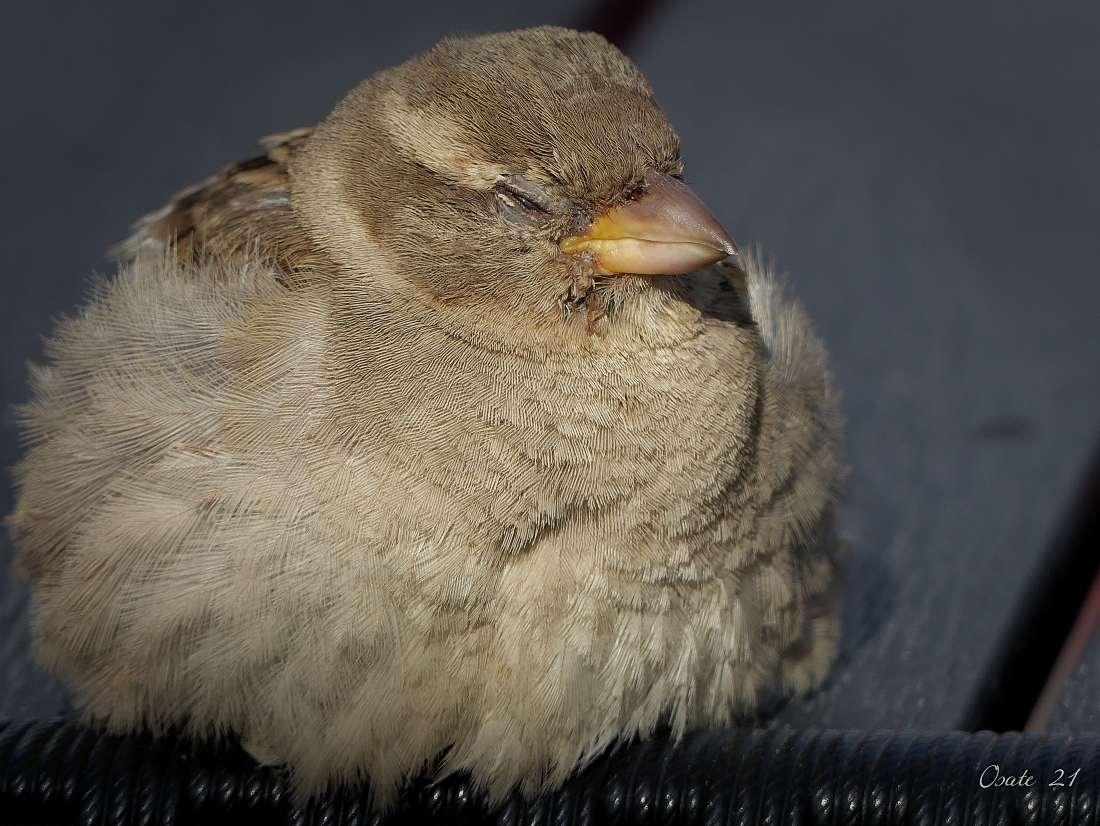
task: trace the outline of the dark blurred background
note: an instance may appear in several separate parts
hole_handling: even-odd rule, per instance
[[[1041,686],[1100,559],[1089,473],[1100,442],[1100,5],[1085,0],[926,2],[753,0],[749,2],[549,0],[446,2],[106,2],[92,4],[52,2],[0,5],[0,249],[2,253],[0,465],[7,469],[19,454],[12,404],[25,399],[25,361],[38,359],[52,316],[73,311],[93,271],[113,272],[103,253],[137,217],[162,205],[171,194],[250,154],[258,137],[319,121],[355,83],[457,31],[478,33],[548,23],[595,26],[615,37],[638,63],[682,138],[687,178],[742,246],[759,243],[790,276],[831,351],[835,380],[843,395],[851,482],[841,527],[851,538],[850,579],[843,610],[842,654],[823,690],[779,713],[787,722],[842,727],[945,728],[988,723],[990,707],[1012,708],[1001,727],[1021,727],[1038,687],[1021,689],[1021,667]],[[35,670],[29,652],[26,588],[0,580],[0,717],[72,713],[64,689]],[[1093,730],[1100,719],[1100,641],[1094,639],[1063,690],[1051,723],[1056,731]],[[0,479],[0,514],[11,510],[10,486]],[[0,531],[0,568],[8,568],[11,549]]]

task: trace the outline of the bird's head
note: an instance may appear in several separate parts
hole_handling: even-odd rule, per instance
[[[481,37],[449,39],[398,67],[377,74],[353,90],[316,131],[292,172],[294,205],[315,238],[347,270],[441,304],[515,315],[536,326],[558,325],[602,290],[644,290],[664,276],[694,271],[736,252],[732,238],[680,178],[679,140],[636,67],[600,35],[550,27]]]

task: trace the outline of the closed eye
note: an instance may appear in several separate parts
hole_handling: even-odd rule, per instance
[[[503,186],[502,189],[516,202],[525,209],[531,211],[546,212],[546,210],[522,194],[509,187]]]
[[[517,173],[499,178],[496,183],[497,193],[509,198],[516,206],[529,211],[550,214],[557,213],[562,205],[560,197],[556,196],[545,184],[527,178]]]

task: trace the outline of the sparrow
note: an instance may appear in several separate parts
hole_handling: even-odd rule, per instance
[[[804,691],[821,682],[836,649],[843,546],[832,525],[844,483],[839,416],[823,348],[806,315],[758,252],[744,253],[684,181],[678,138],[635,65],[599,35],[548,27],[453,39],[357,85],[319,126],[267,138],[261,154],[177,195],[117,248],[118,275],[98,282],[76,316],[59,320],[20,414],[27,450],[15,469],[16,505],[7,521],[32,598],[36,660],[73,689],[88,723],[113,732],[180,730],[195,737],[235,737],[259,761],[285,767],[301,797],[367,781],[376,807],[388,808],[409,779],[465,771],[490,800],[542,794],[617,741],[733,724],[770,696]]]

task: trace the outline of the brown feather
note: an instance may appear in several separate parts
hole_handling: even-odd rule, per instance
[[[216,175],[173,196],[166,206],[140,219],[129,237],[109,250],[108,255],[121,261],[131,260],[141,251],[160,251],[172,246],[181,257],[253,255],[274,265],[285,280],[293,281],[307,272],[329,267],[329,261],[310,240],[290,207],[288,168],[312,132],[312,128],[303,128],[261,139],[264,153],[228,166]]]
[[[673,177],[681,170],[678,140],[636,67],[598,35],[548,28],[454,40],[361,83],[318,128],[275,137],[257,158],[228,168],[142,221],[117,253],[126,260],[117,278],[100,283],[78,317],[59,322],[20,415],[28,451],[15,469],[16,508],[7,521],[33,598],[37,661],[72,685],[89,721],[116,731],[180,729],[200,737],[232,732],[260,759],[287,766],[299,796],[369,779],[376,806],[390,805],[404,782],[423,771],[466,771],[497,802],[515,788],[529,796],[553,787],[615,740],[731,724],[773,692],[800,692],[821,682],[837,647],[836,603],[843,548],[831,525],[843,484],[839,419],[822,346],[802,309],[755,253],[678,276],[605,275],[559,246],[564,237],[632,194],[649,170]],[[539,192],[540,208],[517,213],[498,187],[516,180]]]

